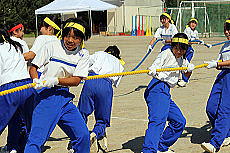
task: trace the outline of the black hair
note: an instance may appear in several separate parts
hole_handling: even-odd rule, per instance
[[[10,30],[14,27],[22,23],[15,22],[17,23],[9,24],[7,27],[8,32]],[[12,36],[13,35],[13,31],[9,32],[10,35]],[[22,30],[22,26],[21,28],[16,29],[16,31]]]
[[[230,23],[226,22],[224,24],[224,32],[226,30],[230,30]],[[230,18],[225,19],[228,20],[230,20]]]
[[[57,18],[59,17],[56,16],[49,16],[48,18],[54,22],[60,29],[61,27],[61,20]],[[41,25],[40,23],[40,28],[43,27],[49,28],[47,27],[51,26],[43,20],[46,18],[45,16],[42,20]],[[58,30],[54,28],[53,27],[54,31],[54,35],[55,35],[60,31]]]
[[[103,52],[106,52],[116,57],[116,58],[121,59],[120,55],[120,51],[116,45],[112,46],[110,46]]]
[[[179,48],[178,49],[187,51],[187,50],[189,46],[189,45],[184,43],[178,42],[172,42],[171,45],[172,49],[175,47]],[[173,38],[183,38],[188,40],[188,36],[184,33],[178,33],[174,35]],[[185,59],[185,54],[184,57]]]
[[[10,38],[10,35],[8,31],[7,30],[6,26],[2,25],[0,25],[0,27],[4,27],[1,29],[0,30],[0,43],[4,43],[7,42],[15,47],[16,51],[18,51],[18,48],[21,52],[22,53],[23,52],[22,45],[18,42],[15,41]]]
[[[166,16],[162,14],[160,17],[160,21],[161,20],[166,18],[169,19],[169,23],[173,24],[172,23],[172,21]]]
[[[79,36],[80,37],[84,40],[86,41],[87,40],[91,37],[91,31],[87,23],[84,21],[78,18],[70,18],[66,20],[63,24],[62,38],[66,37],[72,29],[73,29],[75,36]],[[81,25],[85,28],[85,33],[84,33],[81,31],[77,29],[72,27],[68,27],[64,28],[64,26],[68,23],[71,22],[77,23]]]

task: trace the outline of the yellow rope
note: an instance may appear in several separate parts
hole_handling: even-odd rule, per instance
[[[125,72],[109,74],[101,75],[89,76],[84,80],[98,79],[102,78],[106,78],[110,77],[119,76],[131,75],[138,74],[147,73],[151,70],[141,70],[137,71]],[[35,87],[36,85],[36,83],[32,83],[28,84],[14,88],[3,91],[0,92],[0,96],[1,96],[15,92],[30,88]],[[180,67],[176,68],[170,68],[158,69],[155,71],[159,72],[166,71],[172,71],[185,70],[188,68],[186,67]],[[209,64],[202,64],[200,65],[195,66],[195,69],[205,67]]]
[[[112,77],[117,76],[133,75],[136,74],[148,73],[151,70],[140,70],[138,71],[124,72],[118,73],[108,74],[102,75],[88,76],[85,80],[97,79],[104,78]],[[185,70],[188,68],[186,67],[180,67],[176,68],[167,68],[159,69],[155,70],[158,72],[167,71],[172,71]],[[205,67],[209,64],[202,64],[200,65],[195,66],[195,69]]]

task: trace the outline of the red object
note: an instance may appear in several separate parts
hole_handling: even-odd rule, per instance
[[[17,25],[16,26],[9,30],[7,31],[10,32],[11,32],[20,28],[24,26],[21,24],[19,24]]]
[[[140,23],[140,16],[137,17],[139,17],[138,24],[137,32],[137,36],[141,36]]]

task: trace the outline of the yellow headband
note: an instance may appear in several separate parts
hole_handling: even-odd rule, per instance
[[[172,38],[172,42],[177,42],[181,43],[188,44],[188,39],[180,38]]]
[[[85,28],[81,25],[77,23],[71,22],[70,22],[66,24],[64,28],[68,27],[72,27],[77,29],[80,30],[84,35],[85,33]]]
[[[227,20],[224,22],[229,23],[230,23],[230,20]]]
[[[189,22],[196,21],[194,22],[198,23],[198,20],[195,18],[191,18]]]
[[[174,22],[171,17],[168,13],[163,13],[161,14],[165,16],[172,22],[170,23],[174,24]]]
[[[60,30],[61,30],[60,27],[59,28],[57,24],[56,24],[51,20],[47,17],[44,19],[44,23],[45,22],[49,25],[55,29]]]

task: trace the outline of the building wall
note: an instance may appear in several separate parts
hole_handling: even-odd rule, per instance
[[[112,10],[108,10],[108,32],[113,33],[126,32],[130,32],[132,29],[132,16],[140,15],[151,16],[152,16],[152,29],[155,29],[160,26],[159,17],[161,15],[162,11],[162,1],[160,0],[145,0],[139,1],[141,0],[125,0],[125,5],[123,5],[117,8]],[[146,25],[146,21],[144,18],[144,25]]]

